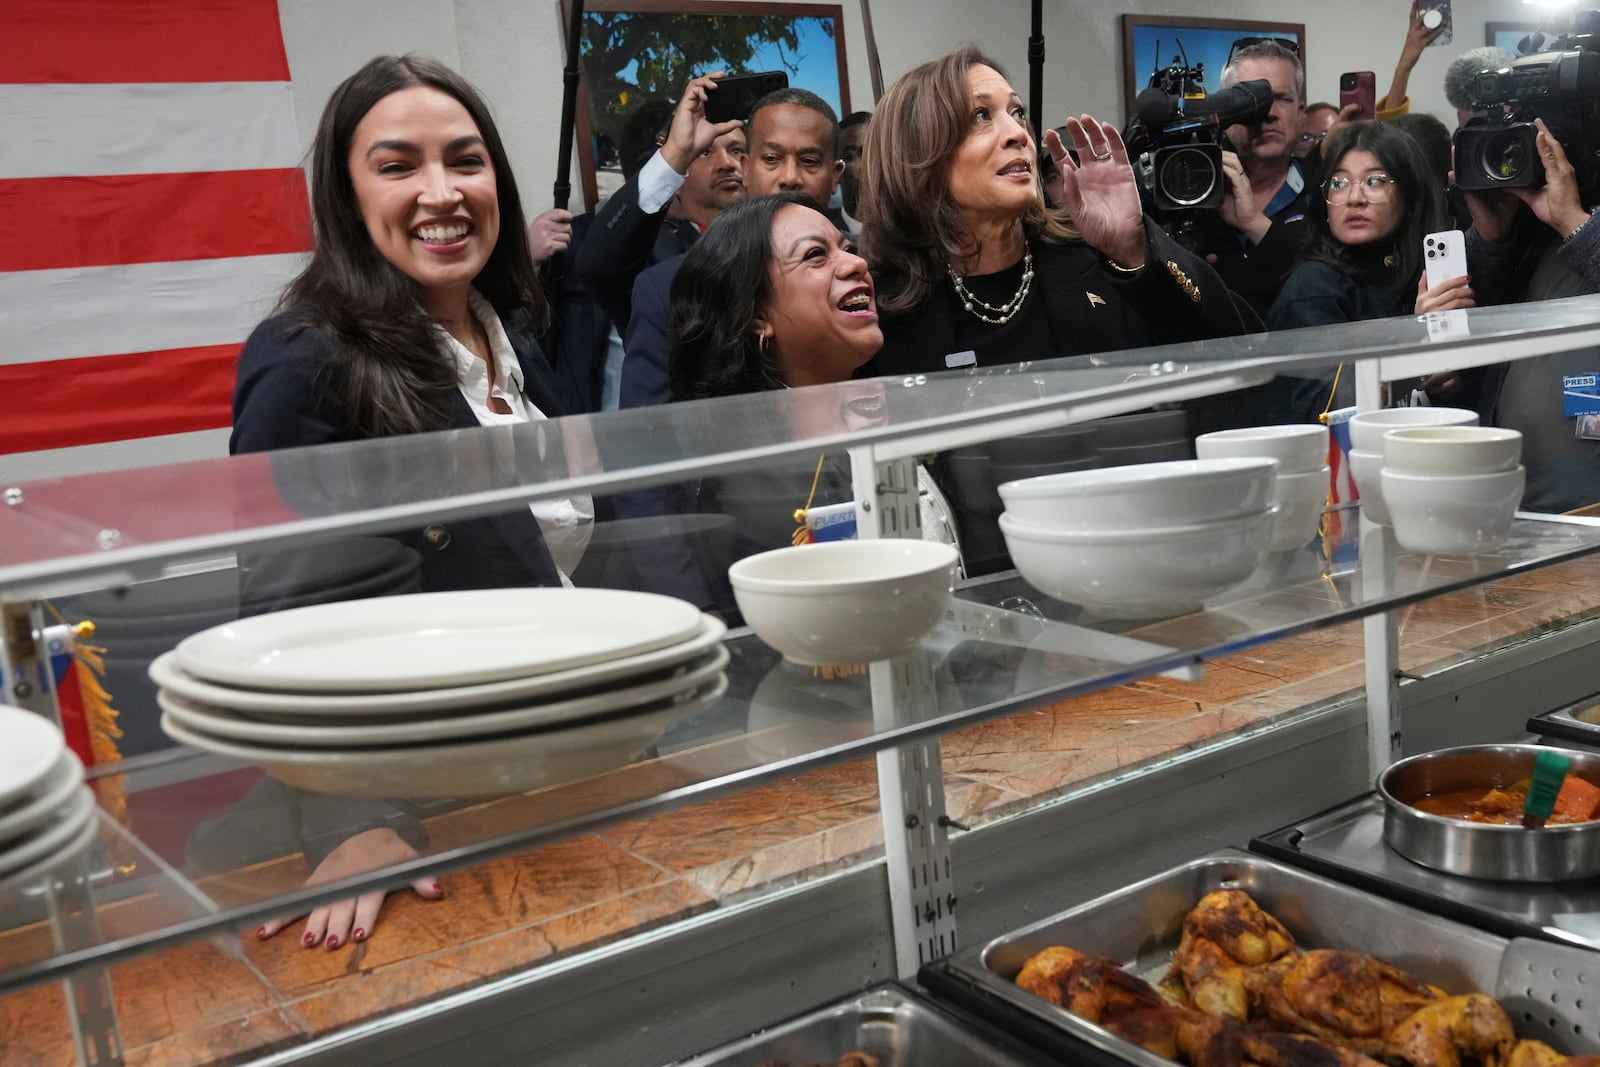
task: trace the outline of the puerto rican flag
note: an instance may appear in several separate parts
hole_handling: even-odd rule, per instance
[[[0,5],[0,317],[0,455],[228,427],[236,358],[242,342],[300,266],[310,245],[307,198],[277,0],[5,0]]]

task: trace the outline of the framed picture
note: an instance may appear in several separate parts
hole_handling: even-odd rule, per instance
[[[1538,33],[1540,24],[1536,21],[1491,21],[1486,23],[1486,45],[1500,47],[1518,55],[1523,54],[1519,47],[1524,40]]]
[[[1153,71],[1172,66],[1175,59],[1187,66],[1203,68],[1202,84],[1207,94],[1220,88],[1219,79],[1235,41],[1248,37],[1272,37],[1291,41],[1303,58],[1307,55],[1304,25],[1300,23],[1266,22],[1237,19],[1131,15],[1123,14],[1122,18],[1124,89],[1124,122],[1134,114],[1134,102],[1138,93],[1148,86]]]
[[[814,91],[843,117],[851,110],[840,4],[703,0],[586,0],[580,54],[581,83],[576,129],[583,198],[590,210],[622,184],[624,142],[637,153],[641,144],[653,151],[652,136],[672,110],[690,78],[719,69],[732,75],[783,70],[790,86]],[[564,17],[570,18],[570,8],[563,0]]]

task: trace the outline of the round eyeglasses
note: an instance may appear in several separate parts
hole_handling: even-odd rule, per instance
[[[1357,180],[1342,176],[1331,177],[1325,184],[1325,198],[1329,204],[1341,204],[1349,198],[1352,188],[1358,184],[1362,187],[1366,199],[1370,202],[1384,202],[1390,199],[1395,180],[1387,174],[1374,173]]]

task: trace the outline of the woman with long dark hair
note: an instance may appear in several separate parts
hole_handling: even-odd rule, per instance
[[[462,77],[430,58],[412,55],[375,57],[333,91],[317,128],[310,166],[314,252],[302,273],[288,286],[273,316],[255,328],[240,355],[230,450],[243,453],[473,427],[524,423],[563,413],[551,369],[533,336],[547,312],[524,235],[526,226],[506,151],[482,97]],[[563,583],[586,541],[593,505],[584,497],[392,535],[419,555],[423,591]],[[330,881],[415,857],[421,829],[409,814],[341,800],[295,797],[313,884]],[[385,895],[380,892],[314,910],[305,926],[301,943],[335,948],[370,936]],[[459,449],[491,450],[441,435],[439,465],[448,471]],[[443,895],[430,877],[412,884],[423,897]],[[275,935],[288,920],[273,920],[257,930],[260,938]],[[370,499],[371,485],[349,485],[351,499]],[[302,487],[285,485],[282,495],[293,506]],[[273,607],[251,603],[246,578],[246,612]]]
[[[1269,330],[1319,326],[1475,306],[1467,277],[1448,279],[1429,290],[1424,281],[1424,236],[1451,227],[1444,196],[1423,149],[1411,135],[1383,121],[1345,126],[1326,147],[1320,197],[1314,198],[1309,215],[1310,240],[1301,262],[1289,276],[1267,317]],[[1289,422],[1315,418],[1321,411],[1353,402],[1353,388],[1343,376],[1337,396],[1330,393],[1332,379],[1287,379],[1285,399],[1276,414]]]

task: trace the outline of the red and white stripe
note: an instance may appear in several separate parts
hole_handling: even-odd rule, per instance
[[[0,7],[0,283],[0,455],[226,427],[239,345],[299,268],[309,244],[307,196],[276,0],[6,0]]]

